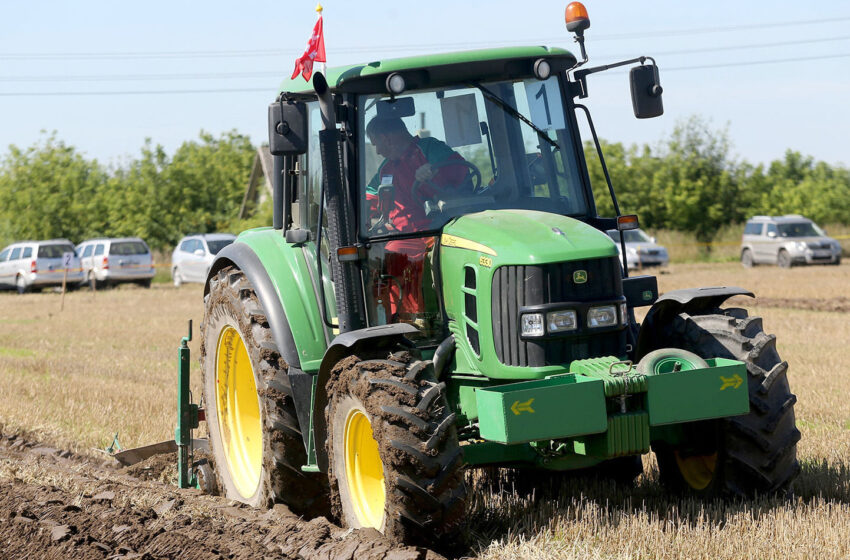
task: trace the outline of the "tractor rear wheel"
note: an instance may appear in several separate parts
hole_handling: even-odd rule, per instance
[[[801,436],[795,425],[794,405],[797,398],[791,393],[786,375],[788,364],[780,359],[775,347],[775,336],[764,334],[761,317],[748,317],[744,309],[715,309],[704,315],[678,314],[662,332],[665,345],[689,350],[703,358],[723,357],[746,363],[749,389],[750,411],[747,415],[686,424],[682,443],[671,445],[653,442],[662,482],[675,489],[688,490],[705,496],[724,495],[749,497],[755,494],[786,492],[800,469],[796,456],[796,445]]]
[[[334,368],[328,386],[329,404],[327,408],[329,473],[333,514],[347,527],[373,527],[395,541],[413,544],[457,543],[462,532],[466,492],[462,472],[462,456],[454,423],[456,415],[449,409],[445,395],[445,384],[436,382],[431,362],[416,360],[407,352],[398,352],[385,359],[361,361],[356,355],[345,359]]]
[[[249,281],[239,269],[228,266],[211,279],[209,294],[205,298],[205,317],[201,332],[201,357],[207,421],[218,489],[226,497],[257,507],[269,507],[276,502],[284,502],[300,515],[324,515],[327,510],[327,489],[322,476],[302,472],[300,467],[306,463],[306,454],[296,414],[286,366],[274,341],[265,314]]]

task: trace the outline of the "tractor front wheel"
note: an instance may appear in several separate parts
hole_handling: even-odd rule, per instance
[[[223,496],[257,507],[269,507],[276,502],[284,502],[300,515],[324,515],[327,510],[327,490],[322,476],[302,472],[300,467],[306,463],[306,453],[298,423],[286,366],[275,343],[264,311],[249,280],[237,269],[228,266],[211,279],[209,293],[205,298],[205,315],[201,333],[201,357],[207,421],[215,467],[216,485]]]
[[[458,443],[454,413],[449,410],[445,395],[445,384],[436,382],[431,362],[416,360],[406,352],[400,352],[383,359],[361,361],[356,355],[345,359],[335,367],[328,385],[329,404],[326,410],[328,430],[329,477],[333,512],[344,525],[353,528],[372,527],[399,543],[432,545],[441,541],[456,543],[462,529],[466,494],[462,473],[462,453]]]
[[[684,424],[681,441],[675,445],[653,442],[662,482],[675,489],[681,489],[708,496],[720,495],[743,496],[787,491],[800,469],[796,456],[796,445],[801,436],[795,425],[794,405],[797,398],[791,393],[786,375],[788,364],[780,359],[775,346],[775,336],[764,334],[761,317],[749,317],[744,309],[715,309],[704,315],[678,314],[663,331],[664,344],[691,351],[702,358],[720,357],[742,361],[746,364],[749,389],[750,411],[747,415]],[[679,360],[686,356],[677,355],[674,359]]]

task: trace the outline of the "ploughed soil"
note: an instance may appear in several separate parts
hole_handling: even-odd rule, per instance
[[[850,297],[816,298],[794,298],[772,297],[759,297],[753,298],[742,296],[736,296],[729,299],[723,307],[738,306],[748,309],[758,307],[779,308],[818,311],[837,312],[850,313]]]
[[[443,557],[431,550],[395,545],[374,530],[348,530],[340,528],[323,517],[307,520],[294,515],[285,505],[277,505],[271,510],[256,510],[223,498],[203,495],[198,490],[181,490],[165,482],[173,479],[176,462],[175,455],[160,455],[123,469],[109,457],[98,460],[39,444],[21,435],[0,433],[0,556],[4,559],[172,559],[346,559],[436,560]]]
[[[757,306],[820,311],[843,312],[850,312],[850,298],[846,297],[826,298],[772,298],[756,297],[754,305]]]

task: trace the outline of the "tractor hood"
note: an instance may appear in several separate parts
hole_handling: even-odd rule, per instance
[[[614,256],[618,254],[616,246],[608,235],[578,220],[561,215],[537,211],[518,210],[491,210],[460,217],[445,226],[441,239],[442,246],[476,251],[489,257],[497,265],[522,264],[537,264]]]

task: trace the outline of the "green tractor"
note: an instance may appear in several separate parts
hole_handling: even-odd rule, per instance
[[[632,276],[607,231],[637,228],[637,216],[621,215],[609,180],[617,217],[598,217],[578,126],[584,119],[599,147],[588,110],[576,100],[586,97],[589,74],[629,63],[633,110],[639,119],[663,113],[656,63],[647,57],[584,69],[586,16],[574,3],[568,10],[568,29],[576,33],[583,60],[563,49],[542,47],[504,48],[387,60],[317,72],[310,83],[286,80],[269,110],[269,141],[274,163],[274,225],[246,231],[218,255],[206,282],[201,354],[207,420],[217,487],[226,497],[262,508],[281,501],[302,515],[332,513],[345,527],[371,527],[400,542],[427,543],[453,537],[462,528],[467,498],[464,469],[495,466],[562,471],[597,467],[608,476],[631,480],[642,472],[640,456],[654,450],[664,484],[698,494],[738,496],[787,491],[798,470],[793,396],[773,337],[742,309],[721,307],[730,296],[753,296],[741,288],[720,287],[679,290],[659,297],[655,276]],[[641,325],[634,319],[637,307],[649,307]]]

